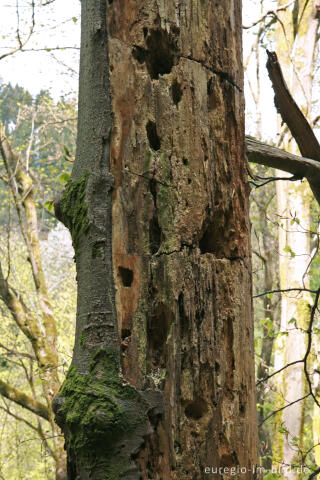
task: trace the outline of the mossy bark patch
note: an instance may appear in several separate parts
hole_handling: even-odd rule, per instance
[[[71,235],[76,255],[79,247],[79,241],[81,234],[86,234],[89,228],[88,211],[86,200],[86,189],[89,176],[89,172],[85,172],[81,178],[73,181],[69,181],[61,198],[59,204],[62,219],[71,232]]]
[[[75,456],[81,459],[87,468],[93,468],[96,458],[104,458],[106,469],[106,479],[121,478],[120,471],[126,471],[125,460],[128,456],[122,455],[119,445],[122,436],[127,437],[136,432],[140,425],[144,429],[147,422],[147,403],[143,401],[136,390],[128,384],[124,384],[119,374],[119,365],[118,352],[107,349],[96,351],[91,361],[88,375],[81,375],[73,365],[70,369],[60,392],[61,404],[56,412],[57,417],[68,431],[66,442],[68,451],[73,451]],[[118,476],[114,473],[115,468]]]

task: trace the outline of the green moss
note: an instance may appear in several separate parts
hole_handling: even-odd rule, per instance
[[[106,393],[99,382],[86,376],[80,375],[74,367],[70,368],[66,381],[62,388],[61,395],[66,399],[63,408],[63,414],[65,414],[65,422],[71,434],[68,438],[68,444],[73,450],[77,450],[92,446],[98,441],[105,437],[108,437],[124,426],[123,412],[115,400],[112,395]]]
[[[89,367],[89,373],[85,375],[80,374],[74,366],[70,368],[59,395],[65,399],[60,412],[63,418],[64,429],[68,432],[66,442],[68,449],[80,453],[79,457],[89,459],[94,463],[94,456],[102,449],[109,458],[114,444],[121,436],[130,434],[145,418],[137,415],[134,405],[139,402],[139,393],[129,385],[124,385],[119,375],[119,353],[110,349],[101,349],[94,354]],[[111,479],[119,477],[107,476]]]
[[[118,480],[122,478],[126,478],[123,476],[126,474],[127,470],[127,460],[125,457],[118,454],[117,458],[115,463],[109,464],[104,467],[104,479],[102,480]]]
[[[77,180],[68,182],[60,202],[61,213],[66,222],[71,234],[76,255],[78,254],[80,236],[87,233],[89,228],[89,222],[87,214],[88,212],[88,208],[86,202],[86,188],[89,176],[89,172],[85,172],[81,178]]]
[[[85,343],[85,339],[86,335],[85,336],[85,331],[83,330],[80,335],[79,344],[81,348],[83,348]]]
[[[99,242],[94,242],[92,246],[92,258],[102,258],[103,256],[103,247],[102,243],[98,241]]]

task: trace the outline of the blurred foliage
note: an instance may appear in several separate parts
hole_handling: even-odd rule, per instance
[[[0,85],[0,117],[11,145],[32,178],[38,209],[39,233],[43,265],[58,332],[59,378],[63,379],[71,360],[75,325],[76,291],[74,255],[69,232],[52,216],[54,196],[63,188],[69,177],[74,159],[76,128],[76,102],[62,99],[55,103],[49,93],[43,90],[34,98],[20,86]],[[52,443],[50,439],[51,431],[49,424],[28,411],[0,396],[0,479],[13,480],[50,480],[55,478],[55,464],[48,450]],[[22,295],[30,311],[40,318],[40,311],[27,250],[21,235],[11,192],[6,182],[6,170],[1,160],[0,166],[0,255],[5,274],[16,291]],[[7,382],[45,404],[38,368],[31,345],[13,321],[5,305],[0,299],[0,375],[2,380]],[[43,431],[43,439],[39,433],[39,425]]]
[[[38,435],[36,430],[40,421],[49,446],[51,432],[48,424],[23,408],[0,397],[0,475],[9,480],[24,479],[54,480],[55,470],[53,459],[48,453],[44,443]],[[42,257],[53,309],[58,331],[58,346],[60,378],[63,379],[71,361],[75,326],[76,293],[75,270],[71,240],[69,232],[59,224],[41,242]],[[33,351],[29,342],[16,326],[4,304],[0,300],[0,372],[1,378],[40,401],[45,402],[43,395],[37,364],[33,357]],[[39,310],[26,248],[16,228],[11,231],[9,248],[10,256],[8,256],[8,240],[6,228],[1,227],[0,232],[0,255],[7,260],[5,266],[5,275],[10,267],[9,279],[17,291],[24,295],[29,309],[36,314]],[[24,421],[18,420],[23,417]]]
[[[76,101],[62,98],[57,102],[52,99],[48,91],[42,91],[34,97],[20,86],[0,85],[0,118],[5,128],[6,134],[14,150],[21,158],[21,162],[27,166],[32,174],[39,207],[39,218],[44,226],[50,227],[56,224],[56,220],[48,212],[52,212],[53,206],[52,202],[53,196],[58,194],[68,180],[71,171],[75,153],[76,124],[77,118]],[[4,224],[7,220],[9,200],[5,184],[0,182],[0,223]],[[1,163],[0,168],[0,175],[5,178],[5,168]]]

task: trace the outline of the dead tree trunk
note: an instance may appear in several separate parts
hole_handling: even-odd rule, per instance
[[[57,420],[65,432],[70,479],[201,479],[214,468],[247,467],[246,479],[253,478],[257,461],[250,253],[246,171],[244,160],[244,122],[241,38],[241,2],[228,0],[187,2],[175,0],[83,0],[78,144],[76,160],[71,179],[62,197],[56,204],[57,213],[71,230],[76,254],[78,285],[77,329],[72,367],[55,403]]]

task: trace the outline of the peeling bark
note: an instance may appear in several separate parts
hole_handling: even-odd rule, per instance
[[[95,2],[87,0],[83,3],[82,46],[80,80],[79,131],[77,157],[69,186],[55,210],[71,230],[75,244],[79,293],[76,341],[72,368],[55,404],[58,422],[66,433],[70,479],[196,479],[204,477],[205,467],[249,467],[246,479],[254,478],[253,468],[257,462],[257,447],[253,351],[253,337],[248,206],[248,187],[245,173],[243,87],[241,59],[241,6],[239,1],[209,1],[181,2],[165,0]],[[78,212],[85,217],[86,229],[75,228]],[[106,403],[114,405],[112,415]],[[114,415],[118,407],[122,412],[120,416]],[[79,209],[80,191],[84,194]],[[127,417],[130,425],[122,428]]]

